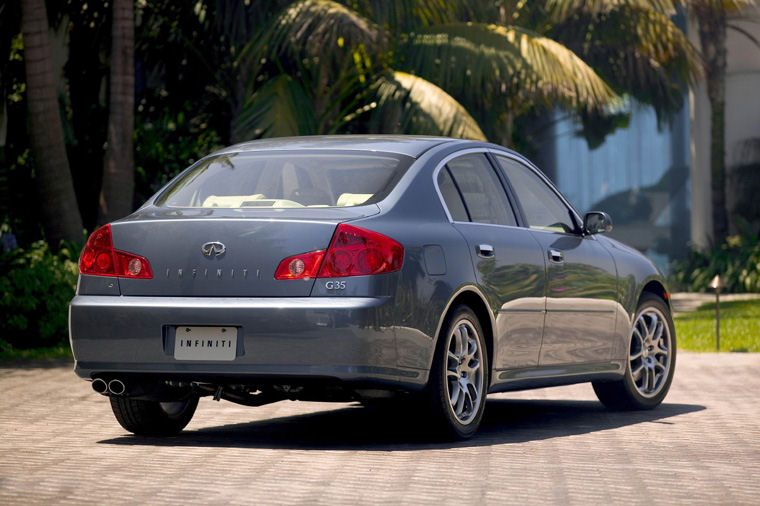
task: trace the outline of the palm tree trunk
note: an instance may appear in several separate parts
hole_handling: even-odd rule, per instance
[[[99,202],[99,223],[106,223],[125,216],[133,210],[134,186],[133,146],[134,106],[134,21],[133,0],[113,0],[112,49],[110,75],[108,138],[104,164],[103,179]]]
[[[728,234],[728,219],[726,205],[725,182],[726,177],[725,160],[725,80],[727,63],[726,56],[726,11],[706,1],[706,5],[695,5],[695,13],[698,21],[700,41],[705,65],[707,93],[711,108],[711,141],[710,150],[711,172],[711,192],[713,227],[713,240],[715,244],[722,244]]]
[[[67,157],[52,68],[48,21],[44,0],[22,0],[22,28],[26,76],[28,115],[32,153],[34,160],[38,193],[42,209],[43,226],[47,240],[55,248],[61,240],[77,241],[82,239],[83,228]]]

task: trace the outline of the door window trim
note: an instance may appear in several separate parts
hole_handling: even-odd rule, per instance
[[[556,234],[560,234],[578,236],[584,236],[582,229],[583,220],[578,212],[567,200],[556,187],[537,167],[524,157],[520,156],[515,156],[510,153],[497,150],[489,150],[489,154],[492,159],[492,163],[497,167],[497,171],[506,182],[512,195],[520,210],[523,221],[523,226],[535,231]],[[530,227],[525,213],[516,191],[506,175],[502,171],[496,156],[502,156],[516,162],[523,167],[537,176],[540,180],[544,182],[552,193],[556,196],[569,212],[569,216],[574,223],[576,230],[572,232],[564,232],[535,229]]]
[[[498,169],[487,154],[491,151],[487,148],[478,147],[480,148],[468,148],[457,151],[448,155],[441,160],[433,171],[433,184],[447,218],[450,223],[455,224],[469,224],[511,228],[524,228],[522,217],[519,210],[517,210],[513,197],[508,188],[504,187],[504,182],[500,174]],[[438,184],[438,177],[441,170],[452,160],[470,154],[483,154],[486,161],[495,172],[498,179],[501,183],[502,189],[505,193],[512,212],[517,222],[517,226],[469,221],[466,222],[453,220]],[[469,217],[469,212],[456,182],[453,177],[453,174],[449,171],[466,209]]]
[[[448,220],[451,224],[472,224],[512,228],[516,228],[508,225],[482,223],[469,221],[465,222],[453,220],[438,185],[438,176],[440,171],[449,161],[464,155],[476,153],[484,154],[501,182],[517,221],[517,228],[530,228],[520,202],[511,184],[499,167],[496,156],[502,156],[518,163],[538,176],[560,200],[570,212],[571,217],[574,221],[579,232],[571,233],[544,231],[537,229],[530,229],[540,232],[578,236],[584,236],[581,231],[583,221],[578,212],[557,189],[553,183],[531,162],[526,158],[516,153],[491,147],[485,148],[479,147],[477,148],[468,148],[457,151],[446,156],[435,166],[432,177],[435,190]]]

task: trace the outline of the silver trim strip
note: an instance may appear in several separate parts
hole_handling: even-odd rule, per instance
[[[476,153],[489,153],[495,156],[498,155],[516,161],[535,173],[542,181],[544,181],[555,194],[565,205],[575,217],[580,225],[584,221],[576,210],[559,191],[553,183],[531,162],[526,158],[516,153],[501,150],[493,148],[484,148],[469,148],[460,150],[446,156],[436,167],[433,171],[433,184],[445,213],[450,223],[475,223],[479,225],[484,225],[508,227],[513,228],[506,225],[490,224],[471,222],[461,222],[453,220],[444,200],[438,184],[438,176],[440,171],[447,162],[462,155]],[[543,231],[549,233],[559,233],[557,232]],[[517,227],[515,228],[528,228],[530,227]],[[532,228],[529,230],[542,230]]]

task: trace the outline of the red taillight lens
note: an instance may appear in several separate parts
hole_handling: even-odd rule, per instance
[[[345,224],[339,224],[327,251],[320,250],[289,257],[281,261],[275,273],[275,278],[279,280],[341,277],[390,273],[398,270],[402,267],[404,251],[402,245],[390,238],[378,233]]]
[[[79,269],[81,274],[121,277],[136,279],[152,279],[152,272],[149,262],[145,258],[132,254],[113,249],[111,226],[107,224],[99,228],[91,235],[81,253],[79,261]]]
[[[323,249],[316,251],[293,256],[285,259],[280,262],[275,274],[275,279],[281,280],[292,279],[308,279],[316,277],[323,259],[325,252]]]
[[[394,240],[379,233],[363,229],[346,224],[339,224],[328,249],[318,276],[320,278],[339,277],[380,274],[393,272],[398,270],[402,267],[404,253],[403,246]]]

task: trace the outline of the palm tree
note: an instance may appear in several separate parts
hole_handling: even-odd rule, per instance
[[[302,0],[286,7],[266,34],[250,45],[246,54],[253,60],[269,62],[259,67],[260,74],[249,81],[248,96],[236,126],[238,138],[287,133],[319,133],[356,128],[348,124],[356,119],[391,131],[427,128],[427,132],[490,138],[511,146],[515,118],[539,107],[563,107],[580,112],[589,122],[604,115],[620,93],[653,105],[662,118],[681,107],[684,82],[692,78],[698,65],[693,48],[668,16],[675,11],[671,1],[555,0],[544,3],[428,0],[368,0],[349,3],[355,8],[330,0]],[[306,103],[313,103],[316,116],[300,122]]]
[[[134,23],[133,0],[113,0],[112,41],[110,75],[108,133],[103,175],[102,187],[99,200],[99,223],[105,223],[122,217],[132,212],[134,191],[133,144],[132,140],[134,120]]]
[[[715,244],[722,244],[729,232],[725,185],[726,179],[725,156],[725,84],[727,64],[726,51],[726,40],[727,28],[732,27],[744,34],[760,46],[752,36],[741,29],[728,23],[729,14],[755,4],[753,0],[689,0],[687,3],[697,21],[700,41],[704,63],[706,88],[711,110],[711,137],[710,148],[711,196],[713,227],[713,240]]]
[[[22,28],[25,60],[28,113],[32,153],[35,165],[39,199],[46,238],[51,245],[56,246],[62,240],[77,241],[82,239],[83,228],[68,162],[52,69],[48,19],[44,0],[22,0]]]
[[[263,110],[286,108],[283,102],[297,103],[292,94],[315,104],[315,122],[302,122],[300,130],[289,133],[325,133],[353,128],[346,124],[357,119],[385,127],[386,131],[419,131],[477,138],[493,137],[493,130],[484,134],[481,126],[489,123],[487,114],[501,113],[499,141],[511,143],[511,114],[524,110],[518,104],[550,101],[578,108],[600,108],[614,99],[614,93],[593,70],[569,50],[551,40],[519,27],[509,27],[459,20],[467,17],[456,3],[431,0],[403,1],[368,1],[360,11],[331,0],[302,0],[287,7],[279,16],[270,31],[252,47],[253,59],[272,61],[292,85],[288,94],[263,93],[261,87],[252,87],[238,129],[238,137],[257,136],[282,131],[282,123],[296,124],[292,115],[262,114]],[[473,108],[482,113],[478,122],[469,113]]]

